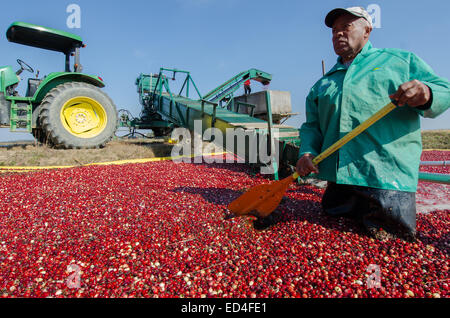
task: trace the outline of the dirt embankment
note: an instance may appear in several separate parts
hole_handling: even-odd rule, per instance
[[[56,150],[43,145],[37,145],[33,142],[29,143],[28,142],[0,145],[0,166],[12,166],[16,167],[31,166],[35,166],[39,167],[46,166],[75,166],[96,163],[108,162],[131,159],[143,159],[170,156],[173,146],[168,144],[163,141],[147,141],[134,142],[116,141],[110,142],[104,149],[80,150]]]
[[[82,150],[57,150],[32,142],[4,143],[0,145],[0,166],[22,167],[33,166],[41,167],[46,166],[74,166],[123,160],[142,159],[166,157],[171,157],[173,146],[162,139],[139,139],[137,140],[121,140],[110,142],[104,149]],[[450,130],[437,130],[423,132],[423,139],[424,149],[450,149]]]
[[[423,139],[424,149],[450,149],[450,130],[435,130],[433,131],[426,131],[422,133]]]

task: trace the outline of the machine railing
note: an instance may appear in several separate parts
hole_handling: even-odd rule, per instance
[[[205,95],[202,99],[207,100],[214,102],[219,103],[225,98],[232,99],[236,91],[243,85],[244,81],[248,80],[252,80],[260,82],[265,85],[269,84],[272,79],[272,75],[265,72],[254,69],[250,69],[250,70],[242,72],[232,78],[211,91]]]

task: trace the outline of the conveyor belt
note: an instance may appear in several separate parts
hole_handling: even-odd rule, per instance
[[[297,161],[299,149],[299,129],[285,125],[273,125],[273,127],[269,128],[268,122],[243,114],[236,113],[222,108],[217,105],[204,101],[197,101],[181,96],[175,96],[167,93],[153,95],[154,107],[163,118],[171,122],[180,127],[184,127],[192,131],[196,128],[194,125],[196,120],[201,120],[203,132],[208,129],[213,127],[219,129],[225,138],[221,141],[226,150],[235,153],[238,157],[243,158],[248,162],[252,155],[250,151],[254,150],[254,145],[251,146],[247,141],[244,148],[231,148],[226,143],[226,135],[227,129],[235,130],[241,128],[247,136],[257,136],[255,140],[268,135],[272,131],[274,140],[278,143],[280,151],[280,161],[276,164],[285,167],[289,165],[294,167]],[[261,162],[258,156],[258,164],[267,162]]]
[[[136,83],[143,108],[142,120],[133,123],[141,127],[153,125],[155,120],[169,123],[176,127],[184,127],[194,132],[196,121],[202,121],[202,135],[208,128],[218,128],[222,134],[222,140],[215,139],[217,143],[228,151],[233,153],[247,162],[259,165],[266,165],[271,151],[262,152],[268,148],[278,148],[280,153],[272,158],[280,159],[275,162],[271,161],[270,166],[274,167],[274,176],[278,179],[278,167],[286,168],[286,172],[280,176],[291,174],[292,167],[297,164],[299,148],[299,132],[297,128],[285,125],[273,125],[270,100],[271,96],[267,95],[267,112],[270,120],[266,121],[257,118],[252,115],[240,113],[227,106],[234,101],[234,92],[242,85],[244,80],[251,79],[266,84],[270,83],[272,76],[264,72],[254,69],[243,72],[221,85],[204,96],[201,95],[190,75],[190,72],[174,69],[167,69],[161,68],[160,73],[152,76],[141,74]],[[226,133],[230,131],[235,134],[244,134],[245,145],[227,145]],[[181,73],[186,75],[181,91],[177,94],[171,90],[170,83]],[[190,98],[190,91],[194,88],[199,98],[198,100]],[[257,154],[256,163],[254,155],[261,149],[261,157]],[[243,107],[254,107],[249,104]],[[228,104],[223,106],[222,100]],[[273,139],[273,143],[268,142]]]

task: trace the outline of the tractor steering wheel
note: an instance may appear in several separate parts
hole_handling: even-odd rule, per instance
[[[26,63],[23,61],[19,59],[17,59],[17,62],[21,68],[16,74],[19,75],[24,71],[27,71],[31,73],[34,73],[34,69]]]

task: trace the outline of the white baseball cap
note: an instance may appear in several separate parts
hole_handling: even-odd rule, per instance
[[[342,8],[338,8],[333,10],[326,15],[325,23],[328,27],[332,28],[335,20],[340,16],[343,14],[347,13],[353,15],[357,17],[363,18],[368,21],[372,28],[373,24],[372,18],[368,12],[362,7],[352,7],[346,9]]]

